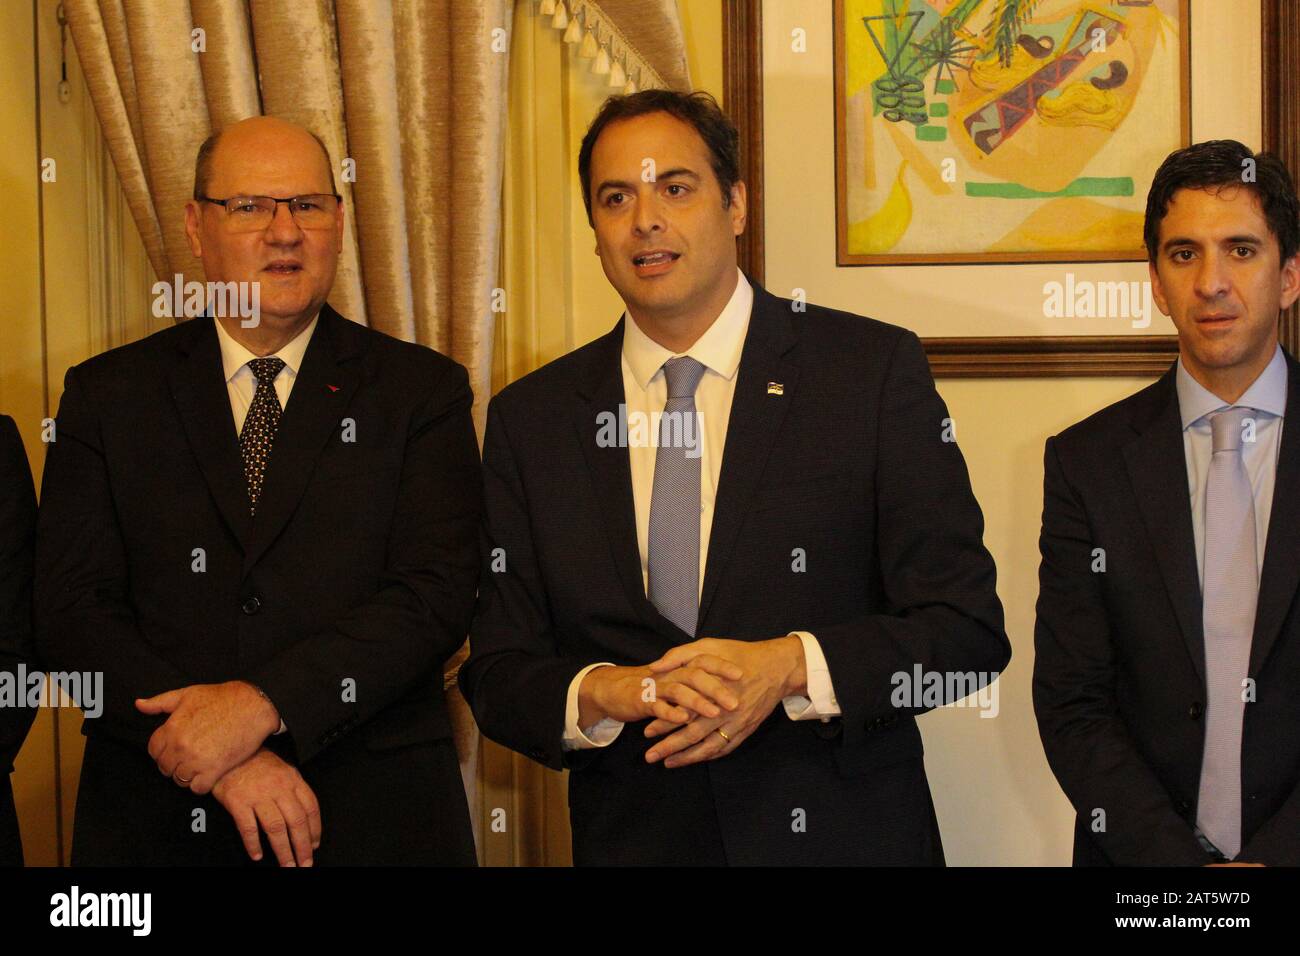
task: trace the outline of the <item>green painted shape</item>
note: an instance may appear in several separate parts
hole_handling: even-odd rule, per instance
[[[1016,183],[1002,182],[990,183],[966,182],[966,194],[973,198],[1029,199],[1085,196],[1092,197],[1128,197],[1134,195],[1134,180],[1130,177],[1080,177],[1063,189],[1053,192],[1034,190]]]
[[[929,107],[930,115],[933,117],[946,117],[949,113],[949,109],[947,103],[931,103]]]
[[[918,140],[931,142],[944,141],[947,137],[947,130],[945,126],[931,125],[924,125],[916,127],[916,135]]]
[[[937,93],[942,94],[952,94],[956,92],[956,84],[950,79],[940,79],[937,85]],[[945,108],[944,106],[946,116],[946,105]]]

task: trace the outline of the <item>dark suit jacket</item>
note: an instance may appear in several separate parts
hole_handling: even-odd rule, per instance
[[[307,350],[274,442],[255,521],[251,517],[214,321],[197,318],[69,369],[44,477],[37,548],[36,609],[38,650],[47,668],[105,673],[104,715],[84,722],[87,745],[80,786],[74,852],[78,862],[236,862],[242,859],[229,815],[210,797],[198,798],[157,773],[145,748],[160,719],[138,714],[132,700],[190,684],[246,679],[265,690],[289,728],[267,744],[298,766],[320,801],[324,829],[319,862],[473,862],[472,836],[442,693],[442,664],[465,640],[479,571],[475,539],[481,511],[481,476],[466,372],[444,356],[351,323],[326,306]],[[207,834],[193,834],[193,809],[206,809]]]
[[[1075,864],[1199,865],[1213,861],[1193,835],[1204,740],[1205,666],[1202,607],[1175,373],[1173,367],[1158,382],[1047,440],[1034,685],[1035,710],[1049,763],[1076,811]],[[1238,860],[1300,864],[1300,621],[1294,604],[1300,579],[1300,443],[1294,419],[1300,414],[1300,366],[1288,355],[1288,397],[1248,672],[1256,682],[1257,700],[1246,707],[1242,746],[1243,844]],[[1096,548],[1104,549],[1105,572],[1093,572]],[[1094,810],[1104,810],[1104,832],[1093,831]]]
[[[576,863],[722,863],[734,864],[935,863],[943,860],[914,709],[891,706],[891,675],[919,664],[932,671],[999,671],[1009,658],[993,562],[981,543],[982,519],[957,445],[941,440],[945,412],[917,337],[897,327],[813,306],[797,314],[790,303],[757,288],[728,425],[696,634],[686,635],[661,616],[644,594],[637,544],[628,451],[597,446],[597,416],[623,403],[622,321],[607,335],[510,385],[491,403],[484,454],[486,491],[485,573],[462,686],[484,734],[553,768],[567,766]],[[780,706],[735,752],[719,760],[672,770],[644,763],[643,724],[629,725],[609,748],[568,753],[561,750],[567,688],[577,672],[591,662],[642,665],[698,635],[761,641],[799,629],[812,631],[825,653],[843,719],[791,722]],[[492,572],[492,548],[504,548],[506,571]],[[798,547],[806,553],[806,572],[791,570]],[[784,395],[768,394],[768,382],[782,383]]]
[[[20,435],[11,417],[0,415],[0,670],[16,675],[17,666],[24,661],[32,669],[31,628],[31,594],[36,505],[32,476]],[[35,711],[26,707],[0,707],[0,866],[23,864],[21,842],[9,779],[13,764],[35,716]]]

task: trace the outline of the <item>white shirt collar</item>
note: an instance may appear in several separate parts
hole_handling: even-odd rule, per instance
[[[224,328],[221,322],[213,318],[219,340],[225,379],[229,383],[248,362],[259,357],[235,340]],[[287,368],[296,376],[300,370],[304,355],[319,320],[319,313],[296,337],[271,356],[264,357],[277,357],[284,361]]]
[[[706,331],[685,353],[725,379],[731,380],[738,370],[753,303],[753,290],[741,271],[737,268],[737,285],[726,306]],[[629,314],[624,314],[623,354],[638,385],[644,390],[667,360],[675,354],[649,337]]]
[[[1288,388],[1288,368],[1282,348],[1278,346],[1270,362],[1246,391],[1232,406],[1249,408],[1282,418],[1285,414]],[[1177,362],[1176,383],[1182,426],[1185,430],[1208,414],[1230,406],[1194,379],[1184,366],[1180,357]]]

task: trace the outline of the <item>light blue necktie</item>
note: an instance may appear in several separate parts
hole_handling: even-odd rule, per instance
[[[1257,544],[1253,493],[1242,455],[1243,422],[1255,414],[1253,409],[1236,407],[1211,415],[1213,452],[1206,487],[1203,577],[1203,620],[1206,664],[1206,732],[1198,796],[1197,823],[1202,833],[1230,860],[1239,852],[1241,840],[1241,749],[1246,687],[1258,591]]]
[[[702,442],[694,395],[706,367],[693,358],[682,356],[667,360],[664,365],[668,397],[660,423],[658,448],[656,454],[648,534],[648,596],[661,614],[692,638],[696,632],[699,605],[699,563],[701,504],[701,469],[700,448],[687,449],[684,437]]]

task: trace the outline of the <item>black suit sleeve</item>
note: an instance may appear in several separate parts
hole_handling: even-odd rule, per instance
[[[1061,786],[1097,845],[1117,865],[1201,865],[1212,861],[1133,742],[1116,710],[1117,659],[1098,577],[1092,571],[1094,539],[1086,515],[1063,470],[1053,438],[1046,443],[1039,597],[1035,635],[1036,656],[1033,683],[1035,712],[1048,761]],[[1093,820],[1104,821],[1104,830],[1092,826]]]
[[[31,634],[31,596],[36,508],[36,501],[31,473],[20,435],[12,419],[0,415],[0,670],[15,673],[19,663],[32,661]],[[25,707],[2,707],[0,711],[0,778],[9,773],[35,716],[35,710]]]
[[[103,673],[103,712],[94,722],[97,729],[144,749],[164,716],[143,715],[134,708],[134,700],[191,684],[191,680],[151,649],[141,633],[128,594],[128,561],[114,503],[112,483],[101,437],[97,401],[76,367],[68,371],[53,438],[48,448],[38,517],[34,606],[37,658],[46,670]],[[128,467],[148,467],[148,463],[130,462]]]
[[[1011,656],[996,588],[996,568],[982,542],[983,520],[956,442],[944,439],[947,410],[935,387],[921,343],[908,331],[898,338],[879,397],[878,464],[876,479],[877,559],[889,613],[869,614],[847,622],[809,627],[824,652],[843,721],[846,746],[863,740],[870,721],[923,712],[927,707],[896,708],[891,701],[895,674],[911,674],[918,663],[926,673],[994,675],[1004,669]]]
[[[1293,790],[1278,811],[1261,826],[1233,860],[1242,862],[1255,862],[1273,866],[1300,866],[1300,788]]]
[[[366,722],[429,677],[464,644],[472,614],[478,575],[477,531],[482,509],[482,483],[477,441],[471,416],[472,394],[465,369],[458,364],[442,375],[419,403],[410,419],[396,507],[389,534],[385,572],[375,595],[326,629],[301,641],[249,675],[249,680],[263,689],[279,711],[291,735],[299,762],[306,763],[332,742],[344,728]],[[355,680],[356,701],[344,701],[341,680]]]
[[[460,672],[459,681],[483,734],[556,770],[591,759],[590,751],[563,752],[562,743],[568,687],[578,672],[590,662],[559,656],[542,576],[530,533],[529,504],[516,466],[507,425],[498,400],[490,405],[484,450],[485,514],[482,541],[484,571],[471,641],[471,657]]]

